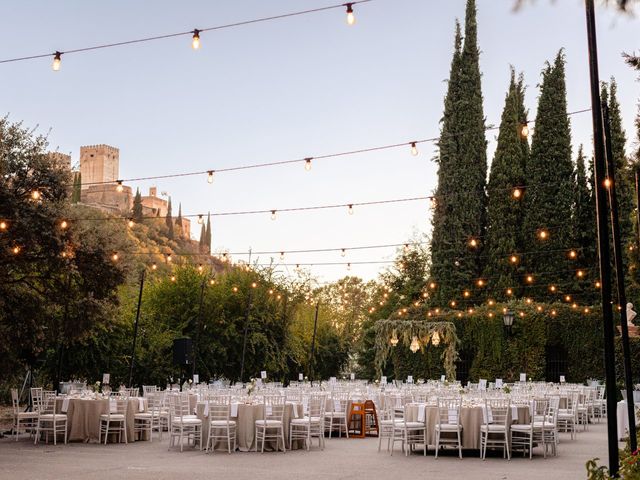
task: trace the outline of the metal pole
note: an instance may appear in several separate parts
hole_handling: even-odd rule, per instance
[[[638,245],[640,248],[640,179],[639,170],[636,166],[635,173],[635,187],[637,207],[636,210],[637,233],[638,237]]]
[[[316,339],[317,327],[320,301],[316,303],[315,313],[313,334],[312,339],[310,355],[309,362],[309,380],[313,383],[314,374],[314,370],[313,365],[314,367],[315,343]]]
[[[600,86],[598,66],[594,0],[585,0],[591,93],[594,148],[594,161],[598,251],[600,274],[604,345],[604,357],[606,388],[607,420],[609,471],[612,476],[617,476],[619,467],[619,457],[617,435],[617,415],[614,340],[614,328],[612,307],[610,258],[608,238],[606,189],[604,185],[605,173],[605,160],[603,126],[600,93]]]
[[[145,270],[142,270],[140,280],[140,285],[136,316],[134,326],[134,332],[132,344],[131,360],[130,364],[129,381],[128,383],[129,387],[132,387],[132,382],[133,372],[135,360],[135,352],[139,321],[140,313],[145,274]]]
[[[203,278],[201,286],[201,292],[200,296],[199,309],[196,326],[194,348],[194,356],[192,368],[192,378],[196,371],[196,365],[199,353],[199,341],[201,325],[202,314],[203,306],[203,300],[206,281],[206,278]]]
[[[243,382],[244,374],[244,369],[246,352],[248,332],[249,326],[249,318],[252,302],[253,288],[250,287],[245,317],[244,333],[242,354],[241,363],[240,382]]]
[[[610,181],[609,186],[609,199],[613,246],[620,318],[621,339],[622,343],[625,386],[627,397],[627,405],[629,420],[629,434],[631,451],[636,451],[637,443],[634,406],[631,361],[626,309],[627,302],[625,288],[623,258],[619,222],[618,205],[616,193],[615,170],[615,163],[613,157],[610,128],[609,105],[602,105],[605,135],[605,148],[607,163],[607,174]]]

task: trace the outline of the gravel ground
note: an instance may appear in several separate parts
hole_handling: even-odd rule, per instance
[[[25,436],[17,442],[7,438],[0,439],[0,479],[106,479],[189,479],[231,478],[235,480],[252,479],[372,479],[383,478],[393,480],[425,478],[453,480],[458,479],[538,479],[542,480],[561,479],[566,480],[586,478],[584,465],[589,458],[598,457],[606,461],[607,451],[605,422],[589,426],[589,431],[579,433],[577,440],[571,441],[567,434],[562,434],[558,457],[543,459],[540,449],[534,450],[534,459],[515,457],[510,461],[501,458],[501,454],[483,461],[477,457],[477,452],[464,452],[465,457],[461,460],[448,452],[435,460],[432,448],[425,459],[420,451],[407,458],[397,449],[393,456],[383,452],[377,453],[377,439],[327,439],[325,451],[319,451],[316,447],[309,451],[289,451],[285,453],[217,453],[211,454],[187,449],[182,453],[177,450],[168,450],[167,435],[160,441],[102,445],[75,443],[55,446],[40,444],[36,446]]]

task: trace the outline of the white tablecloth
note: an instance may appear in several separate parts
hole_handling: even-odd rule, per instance
[[[625,400],[623,400],[617,403],[617,427],[618,439],[621,440],[628,436],[628,432],[629,424],[628,419],[627,404]],[[640,421],[637,410],[636,411],[636,426]]]

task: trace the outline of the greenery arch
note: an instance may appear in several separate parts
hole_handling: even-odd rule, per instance
[[[376,352],[375,359],[376,368],[380,374],[394,347],[391,343],[391,339],[397,340],[396,344],[400,344],[410,347],[415,337],[419,343],[419,348],[422,352],[430,343],[435,346],[442,344],[445,346],[442,357],[447,379],[451,381],[455,380],[456,374],[455,362],[458,358],[457,346],[460,342],[454,323],[445,321],[427,321],[420,319],[384,319],[376,322],[375,329],[376,334],[375,345]]]

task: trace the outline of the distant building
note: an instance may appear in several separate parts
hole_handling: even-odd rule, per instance
[[[122,191],[118,191],[119,169],[119,149],[108,145],[101,144],[80,147],[81,203],[120,216],[127,216],[131,214],[135,193],[130,186],[122,185]],[[142,197],[143,213],[144,217],[165,217],[167,213],[168,201],[157,196],[157,188],[154,186],[149,188],[149,195]],[[67,166],[71,164],[71,156],[53,152],[49,155],[57,161],[64,162]],[[183,218],[181,227],[183,237],[190,238],[190,220]],[[172,212],[175,218],[178,212]]]

